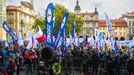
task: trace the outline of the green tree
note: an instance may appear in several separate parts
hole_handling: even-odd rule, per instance
[[[32,26],[33,29],[36,29],[39,25],[43,32],[45,31],[45,18],[39,17],[37,19],[36,17],[34,24]]]
[[[57,3],[54,7],[54,15],[55,19],[54,28],[54,35],[57,35],[59,27],[60,27],[62,19],[63,19],[65,11],[66,12],[70,13],[69,14],[69,18],[66,25],[67,36],[69,36],[70,35],[72,30],[72,26],[74,22],[74,19],[76,15],[75,13],[68,12],[68,9],[63,6],[62,6],[58,4]],[[45,17],[43,18],[38,18],[34,21],[36,22],[34,23],[32,28],[36,28],[38,24],[42,29],[44,32],[45,30],[46,25],[45,21]],[[81,33],[83,22],[82,18],[79,16],[77,17],[76,18],[76,32],[77,34]]]

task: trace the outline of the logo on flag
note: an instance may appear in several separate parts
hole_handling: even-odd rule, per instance
[[[50,23],[52,19],[52,13],[51,9],[48,9],[47,17],[47,21]]]

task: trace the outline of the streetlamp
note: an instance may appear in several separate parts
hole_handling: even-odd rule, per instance
[[[21,20],[21,33],[23,39],[23,20]]]

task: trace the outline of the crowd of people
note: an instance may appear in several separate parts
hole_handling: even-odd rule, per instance
[[[59,47],[55,50],[50,51],[50,53],[49,52],[44,56],[42,53],[42,51],[45,46],[43,45],[38,46],[38,48],[32,48],[28,50],[26,49],[26,45],[20,46],[15,46],[11,43],[6,47],[4,47],[2,40],[0,43],[0,73],[4,75],[20,75],[20,72],[24,66],[25,70],[25,75],[35,75],[33,74],[37,73],[37,75],[69,75],[74,71],[75,71],[74,67],[78,68],[79,71],[83,72],[84,75],[99,75],[103,72],[102,75],[119,75],[121,74],[121,70],[122,68],[126,70],[128,75],[134,75],[134,48],[128,49],[127,47],[122,50],[120,50],[117,52],[116,52],[113,50],[106,50],[104,51],[100,49],[94,48],[90,46],[86,47],[85,46],[81,44],[78,46],[73,45],[68,47],[66,51],[62,50],[62,48],[61,46]],[[53,51],[53,54],[50,54],[52,53]],[[100,70],[104,70],[102,71]],[[52,56],[49,56],[50,55]]]

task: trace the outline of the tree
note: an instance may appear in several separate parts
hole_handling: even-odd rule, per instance
[[[37,19],[36,17],[34,24],[32,26],[33,29],[36,29],[39,25],[43,32],[45,31],[45,18],[38,17]]]
[[[70,13],[69,14],[69,18],[66,25],[66,32],[68,37],[70,35],[72,30],[72,26],[74,22],[74,19],[76,15],[77,14],[69,12],[68,9],[63,6],[59,5],[60,4],[55,4],[54,9],[54,15],[55,19],[54,28],[54,35],[57,35],[59,27],[60,27],[62,19],[63,19],[65,11],[66,12]],[[45,30],[46,24],[45,20],[45,16],[44,18],[38,18],[36,19],[34,24],[33,24],[32,28],[36,28],[38,24],[42,29],[44,32]],[[76,17],[76,33],[79,34],[81,33],[83,22],[82,17]]]

